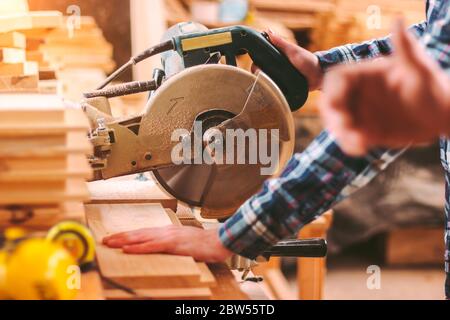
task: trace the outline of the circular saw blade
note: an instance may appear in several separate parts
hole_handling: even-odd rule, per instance
[[[206,129],[210,127],[217,128],[222,131],[241,129],[245,131],[251,129],[258,133],[256,144],[259,150],[263,145],[259,133],[266,130],[267,134],[264,141],[270,152],[272,139],[277,138],[278,151],[272,177],[278,174],[292,155],[294,146],[294,127],[292,115],[287,102],[279,89],[266,75],[261,73],[257,76],[240,69],[224,65],[206,65],[187,69],[161,87],[151,101],[150,108],[157,108],[160,103],[180,96],[180,91],[176,88],[189,87],[182,94],[184,103],[177,105],[177,115],[185,120],[189,119],[190,130],[193,126],[192,119],[205,121]],[[243,164],[238,164],[236,155],[243,149],[236,141],[234,148],[234,157],[231,163],[224,159],[224,164],[187,164],[154,170],[154,175],[162,187],[173,196],[186,204],[202,208],[202,217],[219,219],[229,217],[241,205],[261,188],[264,181],[271,177],[262,173],[261,169],[271,165],[267,163],[262,164],[258,153],[256,163],[252,162],[250,151],[246,149]],[[226,147],[225,152],[231,152]],[[250,145],[245,143],[244,148]]]

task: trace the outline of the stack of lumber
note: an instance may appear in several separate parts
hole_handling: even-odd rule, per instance
[[[0,229],[17,225],[34,230],[44,230],[63,220],[72,220],[83,221],[84,217],[83,202],[88,199],[89,194],[85,180],[91,178],[91,169],[85,154],[91,153],[91,145],[87,138],[88,122],[81,110],[65,109],[60,98],[55,95],[43,94],[25,94],[0,94]]]
[[[146,228],[162,227],[172,225],[180,225],[180,221],[172,210],[163,208],[161,204],[114,204],[92,204],[86,205],[86,212],[88,224],[97,240],[97,259],[102,276],[133,291],[138,295],[134,295],[105,282],[104,296],[108,299],[200,299],[211,298],[212,294],[211,288],[217,285],[216,280],[206,264],[195,262],[193,258],[163,254],[131,255],[125,254],[119,249],[112,249],[102,245],[102,240],[105,236],[121,232]]]
[[[42,63],[41,67],[49,67],[56,71],[55,77],[58,81],[62,95],[67,99],[77,101],[82,98],[82,93],[91,90],[97,86],[115,66],[113,59],[113,49],[111,44],[106,41],[102,31],[97,25],[93,17],[80,17],[79,25],[72,25],[72,18],[63,18],[63,23],[51,29],[39,29],[26,31],[28,55]],[[45,73],[41,72],[41,78],[47,76],[46,80],[50,80],[51,73]],[[81,77],[84,81],[78,81]]]
[[[27,0],[2,0],[0,6],[0,92],[15,92],[20,91],[62,94],[65,98],[76,101],[82,98],[82,92],[90,90],[98,85],[115,66],[112,58],[113,52],[112,45],[106,41],[101,30],[92,17],[64,17],[60,11],[29,11]],[[84,81],[79,81],[80,75]]]
[[[275,0],[249,0],[252,6],[259,16],[268,20],[276,21],[281,23],[288,28],[295,31],[307,29],[311,29],[316,27],[319,15],[328,14],[332,13],[336,9],[335,0],[316,0],[312,1],[308,0],[285,0],[281,6],[280,2]]]
[[[48,65],[43,64],[42,56],[33,51],[29,51],[29,43],[27,37],[27,33],[36,30],[58,27],[63,24],[63,17],[61,13],[56,11],[44,11],[28,12],[28,3],[24,0],[2,0],[0,6],[0,92],[16,92],[20,91],[31,92],[38,92],[40,75],[47,77],[55,73],[50,70]]]
[[[313,47],[310,49],[319,50],[325,50],[343,44],[360,42],[375,38],[383,37],[391,33],[393,22],[401,16],[404,20],[406,25],[410,25],[425,20],[425,2],[421,0],[400,0],[396,1],[382,0],[365,0],[361,1],[345,0],[336,0],[335,9],[331,12],[324,12],[318,15],[313,34]]]

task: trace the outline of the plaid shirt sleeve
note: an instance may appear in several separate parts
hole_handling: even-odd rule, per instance
[[[362,61],[367,59],[371,59],[391,54],[392,52],[392,44],[389,36],[384,38],[372,40],[358,44],[350,44],[341,46],[325,51],[316,53],[319,59],[320,64],[323,70],[327,70],[331,67],[338,64],[356,62]],[[424,34],[427,26],[427,22],[423,22],[412,26],[410,30],[415,36],[420,37]]]
[[[389,164],[396,159],[400,152],[381,150],[372,151],[366,158],[352,158],[347,156],[341,151],[334,138],[325,131],[317,137],[313,143],[301,154],[296,154],[291,160],[285,170],[279,178],[268,180],[260,193],[254,196],[243,205],[234,216],[227,221],[220,230],[220,237],[222,242],[227,248],[236,253],[249,258],[255,258],[261,253],[281,240],[290,236],[325,212],[335,203],[367,183]]]
[[[421,40],[430,56],[441,65],[442,68],[450,75],[450,1],[447,1],[446,8],[445,6],[441,9],[446,13],[432,25],[426,34],[424,34]]]

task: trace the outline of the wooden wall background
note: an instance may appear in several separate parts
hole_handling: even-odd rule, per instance
[[[131,35],[130,12],[130,0],[80,0],[76,1],[72,0],[28,0],[30,8],[30,10],[58,10],[67,15],[67,8],[71,5],[78,5],[81,10],[81,15],[95,16],[98,24],[104,32],[106,39],[114,45],[114,58],[118,66],[128,61],[131,54]],[[123,78],[125,80],[131,80],[131,72]]]

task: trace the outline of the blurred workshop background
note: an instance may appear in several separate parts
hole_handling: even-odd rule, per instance
[[[67,98],[77,100],[86,89],[94,87],[98,80],[126,61],[132,54],[159,42],[162,35],[169,26],[179,22],[194,20],[211,28],[236,24],[245,24],[261,30],[271,29],[284,37],[313,51],[324,50],[341,44],[357,42],[389,34],[394,20],[401,15],[409,25],[425,19],[425,0],[221,0],[29,0],[30,10],[59,10],[75,19],[80,15],[94,17],[95,21],[82,20],[82,28],[90,25],[98,39],[97,44],[83,49],[82,54],[94,56],[98,60],[74,59],[64,65],[64,53],[58,51],[57,42],[47,45],[47,49],[60,64],[58,75],[66,85],[63,89]],[[327,231],[330,251],[327,263],[328,269],[323,293],[316,293],[327,299],[376,299],[380,298],[421,299],[438,299],[442,297],[444,244],[443,239],[444,216],[443,211],[444,183],[437,145],[407,151],[400,160],[363,190],[337,207],[331,219],[332,223]],[[297,151],[301,152],[321,129],[316,107],[319,92],[314,92],[305,107],[295,115],[297,130]],[[112,108],[117,115],[132,114],[144,106],[144,95],[119,99]],[[152,69],[160,64],[157,57],[124,76],[121,80],[150,79]],[[282,260],[283,272],[290,281],[291,291],[279,294],[287,296],[295,291],[296,260]],[[373,265],[380,267],[382,272],[381,289],[368,288],[367,283]],[[86,75],[88,70],[92,80],[81,83],[73,80],[78,71]],[[238,62],[244,68],[250,68],[251,62],[247,57]]]

